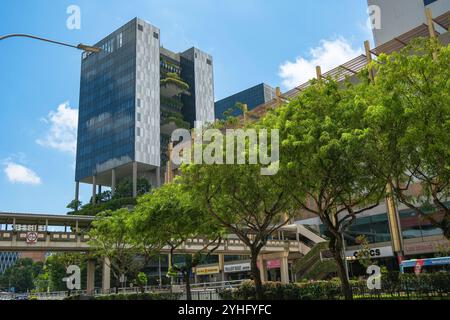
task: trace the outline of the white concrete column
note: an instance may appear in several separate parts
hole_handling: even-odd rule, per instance
[[[92,187],[92,204],[96,204],[96,177],[94,174],[93,178]]]
[[[160,187],[161,185],[161,167],[157,167],[156,170],[156,183],[157,187]]]
[[[259,255],[258,257],[259,267],[260,276],[261,280],[263,283],[267,281],[267,270],[266,263],[263,257],[263,255]]]
[[[282,284],[288,284],[289,282],[289,273],[288,260],[288,256],[285,252],[281,257],[280,261],[280,265],[281,281]]]
[[[225,274],[224,267],[225,263],[224,259],[224,255],[225,254],[221,253],[219,255],[219,267],[221,275],[221,281],[225,281]]]
[[[114,169],[112,169],[112,173],[111,188],[111,194],[113,197],[115,193],[116,183],[116,170]]]
[[[94,295],[95,285],[95,260],[93,259],[88,259],[87,262],[87,278],[86,293],[89,297],[90,296]]]
[[[105,257],[103,261],[102,276],[102,291],[104,294],[108,294],[110,290],[110,283],[111,275],[110,262],[109,258]]]
[[[133,193],[133,198],[136,198],[137,196],[137,162],[133,162],[132,167],[133,165],[132,172],[133,170],[132,175]]]

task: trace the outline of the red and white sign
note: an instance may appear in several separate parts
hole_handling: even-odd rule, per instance
[[[28,232],[26,236],[26,243],[29,244],[36,244],[38,240],[38,233],[36,232]]]
[[[414,268],[414,271],[416,275],[419,275],[421,273],[423,265],[424,265],[424,260],[422,259],[418,259]]]
[[[278,258],[277,260],[272,260],[264,261],[267,270],[276,269],[280,268],[281,264],[281,262]],[[260,265],[258,260],[257,265],[258,269],[260,269]]]

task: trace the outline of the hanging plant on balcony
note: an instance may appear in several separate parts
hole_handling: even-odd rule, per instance
[[[161,104],[167,107],[173,108],[179,111],[181,111],[183,104],[179,99],[166,97],[165,96],[161,96]]]
[[[174,86],[181,90],[181,93],[185,94],[189,94],[188,90],[190,89],[189,85],[182,80],[177,73],[167,73],[165,78],[161,80],[161,86],[166,87],[170,86]]]

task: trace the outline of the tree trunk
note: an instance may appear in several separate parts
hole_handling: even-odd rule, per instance
[[[444,231],[444,235],[446,239],[450,241],[450,228],[446,228],[442,231]]]
[[[192,296],[191,292],[190,281],[189,273],[188,271],[186,272],[187,271],[183,272],[183,276],[185,284],[186,294],[187,300],[190,301],[192,300]]]
[[[332,252],[338,268],[338,274],[341,282],[341,286],[344,296],[346,300],[353,300],[353,295],[351,286],[347,277],[347,273],[345,265],[345,261],[343,259],[342,252],[343,246],[342,239],[331,236],[330,239],[330,243],[329,247]]]
[[[260,271],[258,268],[257,264],[258,256],[258,252],[252,250],[251,259],[251,271],[252,275],[255,285],[256,299],[259,300],[263,300],[263,288],[261,279],[260,275]]]

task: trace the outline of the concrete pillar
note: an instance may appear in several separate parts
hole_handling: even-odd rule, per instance
[[[198,276],[196,272],[194,274],[194,283],[197,284],[199,283]]]
[[[157,187],[160,187],[161,185],[161,169],[162,168],[158,167],[156,169],[156,183]]]
[[[263,257],[263,255],[259,255],[258,258],[259,266],[260,276],[261,280],[263,283],[267,281],[267,269],[265,261]]]
[[[137,196],[137,162],[133,162],[132,167],[133,165],[132,172],[133,170],[132,175],[133,193],[133,198],[136,198]]]
[[[94,174],[93,178],[92,187],[92,204],[96,204],[96,177]]]
[[[225,263],[224,259],[224,255],[225,254],[221,253],[219,255],[219,267],[221,274],[221,281],[225,281],[225,274],[224,267]]]
[[[95,285],[95,260],[93,259],[88,259],[87,262],[87,278],[86,293],[89,297],[90,296],[94,295]]]
[[[398,258],[403,260],[403,241],[399,215],[396,206],[391,185],[388,183],[386,187],[387,194],[386,201],[387,212],[389,228],[390,228],[391,240],[393,250]]]
[[[79,183],[80,182],[76,181],[75,192],[75,199],[77,203],[79,200]]]
[[[286,253],[284,253],[281,258],[280,261],[280,265],[281,283],[284,284],[288,284],[289,282],[289,273],[288,258],[288,254]]]
[[[100,185],[98,185],[98,194],[100,195],[102,192],[102,186]]]
[[[112,169],[112,173],[111,188],[111,195],[114,196],[116,185],[116,170],[114,169]]]
[[[102,291],[104,294],[108,294],[110,290],[110,281],[111,275],[110,264],[110,259],[105,257],[103,261],[102,276]]]

